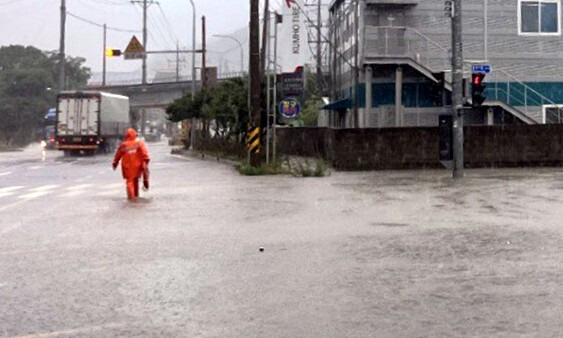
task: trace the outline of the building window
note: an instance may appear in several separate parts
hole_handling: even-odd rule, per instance
[[[537,0],[533,1],[529,0],[519,0],[518,7],[518,12],[519,34],[522,35],[560,35],[560,0]]]

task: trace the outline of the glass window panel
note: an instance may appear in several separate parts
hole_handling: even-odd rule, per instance
[[[541,32],[546,33],[558,33],[558,20],[557,3],[541,3]]]
[[[521,5],[522,6],[521,11],[521,26],[522,32],[527,33],[535,33],[539,32],[539,2],[522,2]]]

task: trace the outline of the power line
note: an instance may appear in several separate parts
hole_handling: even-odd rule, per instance
[[[102,28],[105,26],[102,24],[100,24],[85,18],[79,16],[68,11],[67,10],[66,14],[78,20],[98,27]],[[139,30],[132,30],[119,28],[108,26],[107,25],[107,29],[110,30],[119,32],[132,33],[137,33],[141,31]]]
[[[174,41],[178,41],[179,40],[171,24],[161,6],[160,3],[157,3],[157,5],[164,21],[165,25],[168,30],[169,35],[170,34]]]

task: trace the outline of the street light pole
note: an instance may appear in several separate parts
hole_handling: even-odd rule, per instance
[[[105,23],[103,26],[103,69],[102,82],[102,86],[105,87],[106,85],[106,71],[107,57],[106,53],[107,45],[107,26]]]
[[[189,0],[191,4],[192,8],[193,15],[192,24],[192,51],[193,49],[192,58],[192,71],[191,88],[191,92],[192,100],[196,99],[195,98],[196,90],[196,57],[195,49],[196,51],[196,9],[193,0]],[[190,144],[189,149],[192,150],[194,149],[195,135],[195,118],[192,116],[191,121]]]
[[[232,36],[229,35],[215,34],[214,33],[213,37],[230,39],[231,40],[235,41],[238,45],[240,49],[240,70],[241,74],[244,73],[244,59],[243,46],[241,42],[236,38]]]
[[[59,92],[65,90],[65,36],[66,14],[66,0],[61,0],[61,5],[60,9],[61,13],[60,22],[60,36],[59,59],[59,68],[58,89]]]

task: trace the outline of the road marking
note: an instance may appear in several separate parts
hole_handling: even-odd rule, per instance
[[[0,192],[0,198],[1,198],[13,195],[15,193],[13,192]]]
[[[96,196],[112,196],[117,195],[122,193],[119,191],[107,191],[105,192],[96,193]]]
[[[94,185],[92,184],[80,184],[82,185],[78,185],[67,188],[66,190],[71,191],[82,190],[90,187]]]
[[[37,170],[43,168],[40,166],[33,166],[28,169],[30,170]]]
[[[65,197],[75,197],[83,194],[87,192],[86,191],[80,190],[73,190],[75,191],[71,191],[60,196]]]
[[[12,172],[2,172],[4,173],[0,173],[0,176],[6,176],[12,174]]]
[[[0,188],[0,193],[7,192],[11,192],[24,188],[24,186],[12,186],[8,187]]]
[[[19,199],[26,200],[30,200],[38,198],[49,194],[49,191],[37,191],[30,193],[19,196],[18,197]]]
[[[51,190],[59,187],[59,185],[44,185],[46,186],[41,186],[36,188],[30,189],[30,191],[35,192],[41,192]]]
[[[107,190],[111,190],[123,187],[125,185],[122,183],[111,183],[113,184],[109,184],[101,186],[100,189]]]
[[[46,338],[64,336],[82,336],[86,334],[91,335],[95,331],[103,331],[109,329],[119,328],[127,326],[125,324],[117,323],[110,323],[97,326],[93,326],[71,329],[64,329],[59,331],[55,331],[22,335],[17,336],[13,336],[13,338]]]

